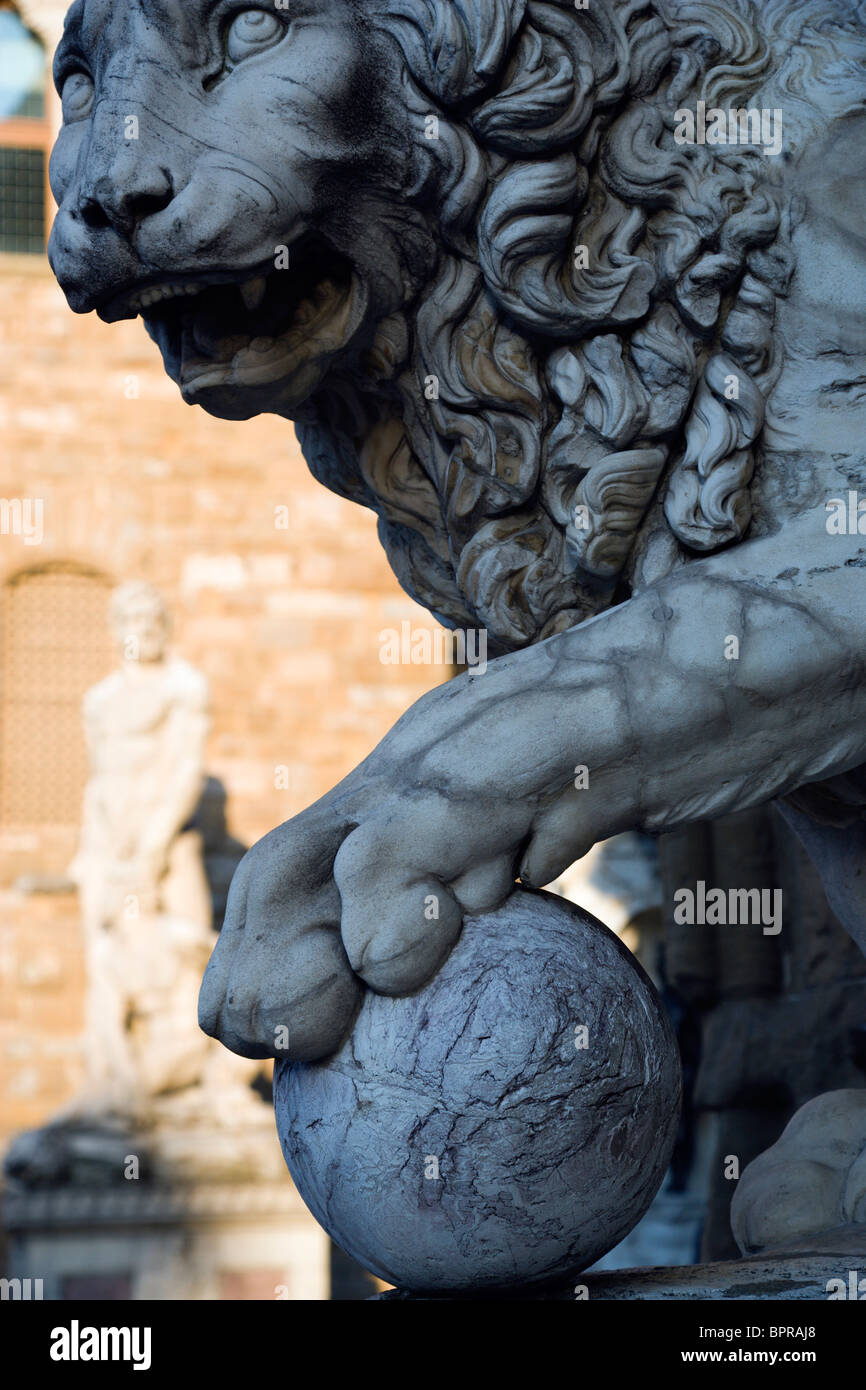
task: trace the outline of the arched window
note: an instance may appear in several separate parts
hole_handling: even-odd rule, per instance
[[[80,822],[86,766],[81,717],[82,694],[111,670],[111,651],[107,625],[107,608],[111,585],[103,575],[72,564],[57,563],[16,574],[0,592],[0,827],[4,831],[40,831],[52,828],[77,828]]]
[[[25,25],[15,7],[6,0],[0,0],[0,252],[42,254],[45,246],[49,200],[47,172],[51,133],[46,114],[47,63],[44,45]]]

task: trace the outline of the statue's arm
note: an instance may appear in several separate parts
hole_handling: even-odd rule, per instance
[[[182,688],[178,691],[167,728],[166,745],[162,751],[161,762],[168,771],[160,789],[160,795],[144,824],[138,849],[139,858],[162,862],[167,855],[173,840],[191,817],[201,796],[206,740],[209,728],[209,693],[207,684],[199,674],[191,671]]]
[[[96,690],[92,690],[85,695],[82,705],[82,723],[86,752],[88,773],[83,792],[81,822],[76,852],[68,870],[70,877],[77,882],[81,880],[84,862],[87,856],[105,855],[109,852],[110,832],[99,775],[98,718],[92,707]]]

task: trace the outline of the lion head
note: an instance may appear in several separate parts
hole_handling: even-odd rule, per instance
[[[752,145],[678,145],[676,113],[702,99],[714,107],[785,107],[787,158],[795,157],[816,108],[846,90],[863,49],[861,8],[835,0],[639,0],[423,0],[276,0],[272,3],[76,0],[54,63],[65,117],[50,169],[59,206],[49,256],[72,307],[112,320],[141,314],[185,400],[233,420],[268,411],[294,418],[309,466],[324,484],[378,511],[381,537],[401,584],[449,626],[483,625],[500,652],[532,642],[590,616],[684,558],[741,540],[752,523],[751,483],[768,399],[778,370],[773,313],[793,269],[788,243],[797,207],[784,196],[783,163]]]

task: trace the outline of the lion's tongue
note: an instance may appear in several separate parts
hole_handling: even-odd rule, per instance
[[[274,296],[250,310],[244,297],[235,286],[203,297],[203,302],[194,306],[191,319],[195,344],[201,354],[215,361],[225,361],[233,358],[245,348],[252,347],[259,351],[291,339],[293,346],[335,311],[344,295],[331,281],[325,281],[291,307]]]
[[[276,380],[301,362],[336,351],[344,343],[351,310],[351,296],[329,284],[316,292],[316,302],[305,301],[300,305],[294,321],[288,331],[274,338],[262,336],[253,339],[233,356],[233,375],[238,384],[257,385]]]
[[[182,373],[186,385],[216,384],[217,376],[236,385],[256,386],[275,382],[309,360],[335,351],[343,345],[352,311],[352,294],[326,280],[296,307],[289,327],[273,336],[263,331],[226,333],[225,317],[211,310],[194,315],[183,334]]]

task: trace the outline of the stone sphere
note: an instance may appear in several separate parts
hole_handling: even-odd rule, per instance
[[[562,1281],[585,1268],[620,1241],[645,1213],[668,1167],[679,1117],[680,1071],[676,1040],[656,990],[632,956],[611,932],[575,905],[549,894],[517,891],[495,912],[469,917],[449,958],[432,981],[412,995],[394,999],[367,991],[351,1033],[333,1057],[314,1063],[280,1062],[274,1078],[277,1125],[288,1167],[304,1201],[333,1239],[366,1269],[403,1289],[428,1292],[502,1290]]]

